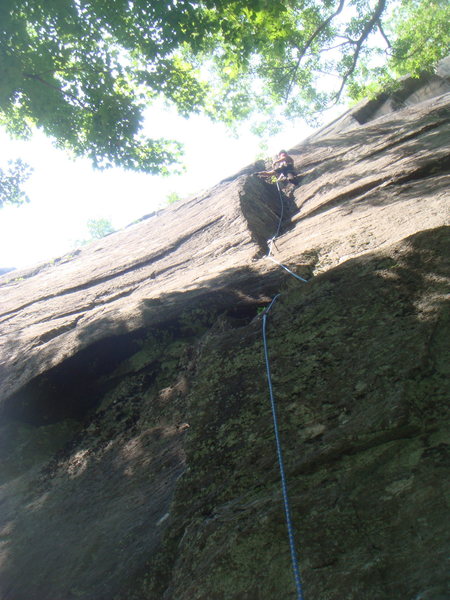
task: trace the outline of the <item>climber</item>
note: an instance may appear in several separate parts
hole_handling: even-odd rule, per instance
[[[293,159],[285,150],[281,150],[278,154],[277,159],[273,161],[272,169],[268,171],[262,171],[255,174],[265,177],[277,176],[277,181],[281,181],[285,179],[291,182],[296,183],[296,175],[294,167],[294,163]]]

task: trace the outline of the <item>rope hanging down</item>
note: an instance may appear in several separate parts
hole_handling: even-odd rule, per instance
[[[297,592],[297,600],[303,600],[303,594],[295,542],[295,537],[289,498],[280,437],[279,432],[276,403],[274,395],[271,377],[270,364],[267,345],[266,326],[267,316],[271,308],[279,296],[279,294],[273,298],[271,303],[263,315],[263,335],[264,351],[272,414],[279,467],[281,478],[284,507],[288,533],[293,573]]]
[[[268,253],[265,258],[270,260],[281,267],[285,270],[291,275],[302,282],[307,283],[307,280],[301,277],[294,273],[286,266],[271,256],[272,252],[272,248],[274,241],[278,238],[280,231],[284,214],[284,203],[278,181],[276,184],[280,200],[281,206],[280,217],[278,226],[276,234],[270,239],[268,241],[269,248]]]
[[[272,300],[270,304],[263,314],[262,319],[262,329],[265,361],[271,406],[278,460],[281,479],[283,499],[285,515],[287,525],[292,567],[297,596],[296,600],[304,600],[300,573],[296,548],[294,530],[288,492],[287,483],[278,424],[277,410],[276,401],[274,396],[271,375],[269,356],[268,352],[266,328],[267,316],[280,294],[277,294]],[[280,218],[277,230],[276,235],[268,241],[269,246],[269,250],[266,257],[280,266],[297,279],[305,283],[308,281],[294,273],[289,269],[271,256],[273,242],[279,235],[284,214],[284,204],[280,188],[277,181],[277,187],[281,204]]]

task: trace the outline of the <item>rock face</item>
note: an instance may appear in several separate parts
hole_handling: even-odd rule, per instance
[[[295,597],[282,504],[263,355],[259,310],[281,291],[268,316],[268,346],[304,588],[305,598],[376,600],[443,600],[448,597],[445,468],[448,464],[449,310],[445,302],[449,276],[450,94],[442,95],[350,128],[336,124],[291,150],[301,183],[282,192],[254,177],[250,166],[202,196],[177,205],[52,263],[1,277],[0,597],[4,600],[186,600],[267,599]],[[267,242],[281,227],[271,255],[309,282],[303,284],[267,258]]]

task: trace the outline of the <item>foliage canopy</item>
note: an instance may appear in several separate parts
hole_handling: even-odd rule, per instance
[[[99,218],[94,218],[90,219],[86,222],[86,226],[89,233],[89,237],[84,239],[79,239],[75,240],[73,244],[76,249],[93,241],[98,240],[115,232],[116,231],[113,226],[109,218],[103,217]]]
[[[87,222],[87,227],[89,231],[91,239],[100,239],[115,232],[115,230],[110,220],[106,218],[99,218],[97,219],[89,219]]]
[[[0,208],[7,204],[14,205],[18,205],[29,201],[28,197],[23,189],[23,185],[30,175],[32,170],[31,167],[20,159],[8,161],[8,168],[0,168]]]
[[[409,72],[416,74],[432,65],[449,51],[449,8],[447,0],[2,0],[0,4],[0,121],[13,135],[26,137],[35,125],[76,155],[87,156],[98,169],[115,165],[151,173],[167,173],[170,166],[180,158],[180,147],[175,141],[148,138],[143,132],[143,114],[146,106],[161,98],[174,105],[182,115],[200,112],[229,123],[261,111],[269,114],[283,102],[286,115],[311,115],[341,98],[347,91],[356,96],[374,76],[384,78]],[[376,67],[371,66],[371,59],[384,57]]]
[[[180,195],[176,192],[170,192],[166,197],[166,203],[169,205],[173,204],[181,200],[182,199]]]

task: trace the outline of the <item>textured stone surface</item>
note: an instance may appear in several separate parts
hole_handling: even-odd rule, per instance
[[[449,315],[444,306],[448,274],[449,231],[439,229],[416,235],[384,251],[351,261],[317,277],[304,288],[289,284],[270,314],[268,331],[274,389],[276,396],[288,479],[298,537],[306,597],[329,599],[358,599],[445,598],[448,583],[445,550],[450,539],[442,522],[449,490],[443,473],[448,465],[448,367],[443,358],[448,355]],[[259,321],[241,330],[210,337],[199,359],[190,400],[190,435],[186,453],[189,470],[179,485],[173,512],[173,544],[167,561],[176,567],[168,575],[169,585],[163,597],[182,599],[295,597],[293,587],[261,349],[261,325]]]
[[[449,361],[450,318],[448,300],[450,236],[448,198],[450,159],[450,96],[446,95],[336,134],[314,136],[292,150],[302,180],[296,189],[286,188],[283,232],[272,248],[275,257],[311,282],[303,285],[265,258],[266,241],[278,228],[280,205],[276,189],[257,180],[250,167],[196,199],[180,204],[49,265],[1,277],[0,565],[0,597],[5,600],[264,600],[294,597],[263,357],[259,311],[278,290],[282,293],[268,318],[269,349],[306,598],[370,600],[445,600],[449,595],[447,506]]]
[[[259,296],[255,284],[257,274],[264,273],[271,267],[263,261],[255,262],[278,223],[279,200],[275,190],[254,178],[244,178],[217,186],[203,196],[169,208],[161,214],[103,239],[39,270],[19,271],[1,280],[2,306],[0,316],[1,335],[0,346],[0,398],[6,397],[36,376],[98,340],[135,330],[142,326],[171,319],[190,301],[199,302],[213,293],[223,305],[241,298]],[[274,271],[274,280],[280,276]]]
[[[278,256],[280,261],[301,260],[302,252],[316,255],[315,273],[320,272],[366,252],[381,248],[416,232],[450,223],[450,213],[448,192],[450,181],[450,93],[403,111],[389,115],[334,137],[312,139],[292,150],[298,171],[303,175],[302,183],[295,191],[295,200],[299,210],[293,218],[294,227],[277,242]]]
[[[393,93],[382,93],[376,98],[360,102],[344,114],[325,126],[312,137],[316,138],[332,136],[377,119],[382,116],[417,104],[450,92],[450,55],[438,62],[435,74],[429,74],[421,78],[411,77],[403,78],[401,86]]]

